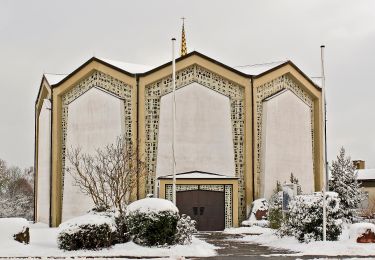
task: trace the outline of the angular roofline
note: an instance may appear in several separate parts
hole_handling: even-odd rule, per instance
[[[179,173],[175,174],[180,176],[192,173],[198,173],[205,174],[213,176],[217,176],[219,180],[220,179],[238,179],[238,177],[233,177],[220,174],[207,172],[203,171],[197,171],[199,170],[194,171],[191,171]],[[168,179],[172,178],[172,175],[166,175],[162,176],[159,176],[158,179]],[[215,179],[213,178],[208,178],[211,179]],[[203,179],[205,178],[201,178],[199,179]],[[182,179],[184,178],[179,178]],[[187,178],[190,179],[192,178]],[[223,177],[225,178],[222,178]]]
[[[38,93],[35,101],[35,105],[37,104],[39,99],[40,95],[44,80],[51,86],[48,81],[44,74],[42,75],[41,84],[40,82]]]
[[[188,58],[192,56],[198,56],[224,68],[229,70],[244,77],[248,77],[252,75],[250,75],[246,74],[234,68],[220,62],[201,53],[197,51],[192,51],[185,55],[176,59],[176,63],[180,61]],[[138,75],[142,76],[146,76],[150,74],[154,73],[154,72],[169,66],[172,65],[172,61],[169,61],[149,71],[139,74]]]
[[[193,56],[197,56],[209,61],[226,69],[241,76],[252,79],[256,79],[261,77],[269,73],[277,70],[287,65],[291,66],[297,71],[310,83],[319,90],[321,89],[318,85],[313,82],[309,77],[290,60],[286,61],[281,64],[263,72],[257,75],[253,75],[242,72],[236,69],[218,61],[203,54],[197,51],[192,51],[186,55],[176,59],[176,62],[178,62]],[[108,67],[125,74],[131,77],[141,77],[149,75],[159,70],[172,65],[172,61],[167,62],[163,64],[148,71],[140,73],[132,73],[111,64],[96,57],[92,57],[64,78],[59,82],[55,84],[50,84],[44,74],[41,83],[42,85],[44,78],[48,82],[51,88],[57,87],[65,82],[69,79],[75,74],[83,68],[92,62],[97,62]]]
[[[319,90],[321,90],[321,86],[320,88],[315,82],[313,82],[311,78],[306,75],[303,71],[290,60],[287,60],[287,61],[266,71],[261,73],[257,75],[252,75],[252,78],[259,78],[269,73],[277,70],[283,67],[284,66],[289,65],[291,66],[299,72],[306,80]]]
[[[92,57],[72,72],[70,73],[63,79],[59,82],[50,86],[53,88],[57,87],[62,84],[69,79],[75,74],[83,68],[89,64],[95,61],[120,72],[125,74],[131,77],[134,77],[138,74],[131,73],[127,71],[115,66],[96,57]]]

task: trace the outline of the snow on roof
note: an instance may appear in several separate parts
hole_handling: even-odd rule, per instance
[[[360,180],[375,180],[375,169],[359,169],[358,171],[358,175],[357,179]]]
[[[236,177],[232,176],[234,177],[211,173],[198,171],[191,171],[193,172],[180,173],[176,174],[176,178],[179,179],[219,179],[232,179]],[[158,178],[169,179],[170,179],[174,176],[170,175],[165,175],[167,176],[161,176]]]
[[[322,81],[321,77],[310,77],[310,78],[315,84],[321,88],[322,86]]]
[[[163,199],[157,198],[145,198],[133,202],[133,203],[129,204],[127,208],[126,209],[126,214],[128,214],[132,212],[138,211],[142,213],[149,213],[156,212],[154,213],[165,211],[170,211],[178,213],[179,212],[177,208],[171,201]]]
[[[62,80],[68,75],[66,74],[53,74],[48,73],[44,74],[44,75],[50,85],[54,85],[58,83]]]
[[[98,59],[103,61],[116,67],[126,71],[130,73],[136,74],[137,73],[143,73],[148,71],[154,68],[155,67],[141,64],[127,63],[125,62],[112,60],[103,58],[98,58],[97,56]]]
[[[289,61],[275,61],[277,62],[273,62],[258,64],[248,65],[238,66],[232,67],[235,69],[241,72],[246,74],[255,76],[261,74],[278,66],[287,62]]]

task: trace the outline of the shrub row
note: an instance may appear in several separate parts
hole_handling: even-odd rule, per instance
[[[177,209],[170,201],[153,198],[147,198],[134,202],[127,207],[126,213],[121,215],[112,211],[107,210],[103,212],[91,211],[86,215],[76,218],[70,220],[61,224],[59,228],[58,243],[59,248],[64,250],[97,249],[108,247],[115,244],[128,242],[132,238],[135,243],[147,246],[161,246],[179,244],[187,244],[191,243],[193,233],[196,232],[195,225],[195,221],[184,215],[180,216]]]

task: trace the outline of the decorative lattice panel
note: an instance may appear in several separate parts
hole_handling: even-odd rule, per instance
[[[179,89],[193,82],[196,82],[208,88],[226,96],[230,99],[231,111],[232,135],[234,147],[235,165],[236,176],[239,177],[239,218],[244,219],[246,214],[244,184],[244,125],[245,119],[244,96],[244,87],[224,78],[219,75],[197,65],[193,65],[176,73],[176,88]],[[146,138],[145,142],[146,162],[146,167],[148,175],[146,186],[147,193],[154,193],[156,173],[156,163],[158,143],[158,136],[160,113],[160,101],[162,96],[172,92],[172,76],[170,75],[146,86],[145,91],[145,106],[146,112],[145,116]]]
[[[225,202],[224,200],[225,208],[225,228],[228,228],[233,227],[233,186],[231,185],[193,185],[186,184],[182,185],[176,185],[176,191],[186,191],[199,190],[210,191],[225,192]],[[172,185],[168,184],[167,186],[166,184],[165,197],[166,199],[172,201]]]
[[[256,168],[255,178],[257,183],[258,191],[259,192],[260,183],[261,183],[260,177],[261,173],[261,163],[262,132],[263,124],[262,120],[263,116],[263,101],[267,98],[281,91],[286,89],[291,91],[297,96],[305,103],[307,104],[310,109],[311,119],[311,125],[312,147],[312,153],[314,156],[314,103],[312,97],[287,75],[282,76],[277,78],[260,86],[256,90],[256,116],[255,120],[256,126],[256,138],[255,142],[257,167]],[[315,161],[313,158],[313,165],[315,170]]]
[[[124,102],[124,113],[125,131],[124,135],[127,142],[132,140],[132,108],[131,104],[132,90],[132,86],[128,85],[121,81],[108,75],[98,71],[96,71],[83,80],[74,87],[69,91],[63,95],[62,100],[62,170],[62,192],[64,188],[64,181],[66,153],[66,143],[67,133],[68,115],[69,111],[68,110],[69,104],[75,100],[89,90],[95,87],[107,92],[123,100]]]

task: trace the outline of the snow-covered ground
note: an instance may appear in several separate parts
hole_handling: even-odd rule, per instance
[[[96,251],[85,250],[71,251],[65,251],[58,249],[57,242],[58,228],[49,228],[45,225],[41,224],[30,225],[30,245],[25,245],[9,239],[0,239],[0,257],[50,257],[91,256],[109,256],[156,257],[171,257],[175,258],[183,256],[187,256],[204,257],[217,255],[214,246],[194,237],[191,245],[179,245],[168,247],[146,247],[140,246],[132,242],[122,244],[118,244],[108,249],[104,249]]]
[[[293,237],[289,237],[279,238],[274,234],[275,230],[256,226],[246,227],[226,229],[224,232],[230,234],[241,234],[245,235],[237,240],[256,243],[271,247],[286,249],[296,252],[297,253],[292,255],[317,255],[338,256],[342,255],[371,256],[375,256],[375,243],[358,243],[352,238],[350,238],[350,231],[349,227],[344,227],[341,235],[339,241],[318,241],[307,243],[300,243]],[[261,234],[259,235],[250,235],[252,234]]]

